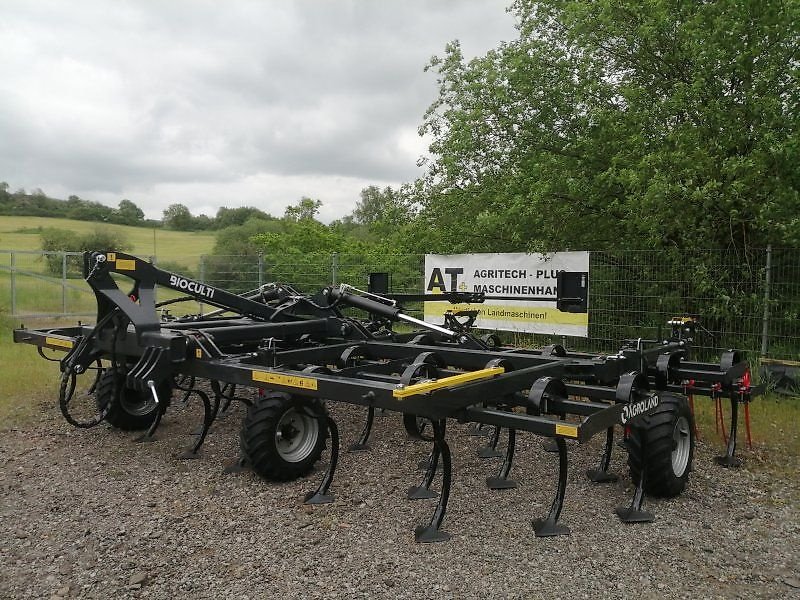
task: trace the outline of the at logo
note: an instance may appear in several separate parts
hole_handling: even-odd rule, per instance
[[[431,276],[427,285],[427,291],[432,291],[436,289],[443,293],[450,291],[454,292],[458,290],[458,275],[462,275],[464,272],[464,268],[444,268],[444,274],[449,275],[450,283],[449,291],[445,282],[445,279],[440,268],[434,267],[432,270]]]

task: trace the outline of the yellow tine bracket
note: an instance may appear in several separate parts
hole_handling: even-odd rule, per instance
[[[447,388],[474,381],[490,378],[505,372],[504,367],[492,367],[485,369],[456,375],[440,379],[428,381],[394,389],[392,394],[396,398],[403,398],[414,395],[418,395],[430,392],[438,389]]]

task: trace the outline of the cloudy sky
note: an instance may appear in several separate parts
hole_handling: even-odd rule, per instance
[[[277,216],[305,195],[323,200],[322,219],[328,221],[349,213],[366,185],[398,185],[423,174],[416,164],[428,145],[417,133],[424,112],[436,95],[435,74],[422,71],[432,55],[442,54],[446,42],[458,38],[468,58],[515,37],[514,18],[505,11],[507,0],[140,0],[136,1],[84,0],[2,0],[0,15],[0,181],[7,181],[12,190],[40,188],[51,196],[64,198],[71,194],[112,205],[127,197],[156,219],[169,203],[185,203],[193,212],[213,215],[220,206],[254,205]]]

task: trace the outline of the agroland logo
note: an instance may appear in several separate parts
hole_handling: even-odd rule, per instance
[[[176,275],[170,275],[169,282],[170,286],[176,289],[183,290],[211,299],[214,295],[215,289],[200,283],[183,278]]]
[[[621,423],[626,424],[631,420],[641,415],[658,406],[660,402],[660,398],[657,394],[644,399],[624,405],[621,417]]]

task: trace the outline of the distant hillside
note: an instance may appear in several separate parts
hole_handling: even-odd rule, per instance
[[[130,200],[123,199],[116,209],[91,200],[85,200],[73,195],[66,200],[49,197],[39,189],[31,193],[20,190],[12,193],[8,191],[9,185],[4,182],[0,182],[0,215],[19,216],[32,216],[62,218],[145,227],[161,226],[160,221],[148,220],[144,218],[144,212]]]
[[[244,224],[248,219],[276,220],[273,216],[255,207],[220,207],[214,217],[203,214],[194,216],[184,204],[170,204],[163,212],[163,220],[145,219],[143,211],[134,203],[127,199],[121,200],[117,208],[110,207],[95,201],[86,200],[72,194],[67,200],[48,197],[44,192],[38,189],[31,193],[21,190],[10,192],[8,183],[0,180],[0,215],[63,218],[102,223],[108,223],[150,228],[157,227],[179,231],[197,231],[216,230]]]
[[[121,234],[127,242],[128,251],[133,254],[143,256],[155,255],[162,261],[176,262],[193,268],[197,265],[199,256],[212,253],[216,234],[209,232],[186,232],[166,230],[159,228],[138,227],[78,220],[27,216],[0,216],[0,252],[29,250],[37,251],[41,249],[40,232],[45,229],[52,228],[69,230],[79,234],[90,232],[99,227],[110,229]]]

